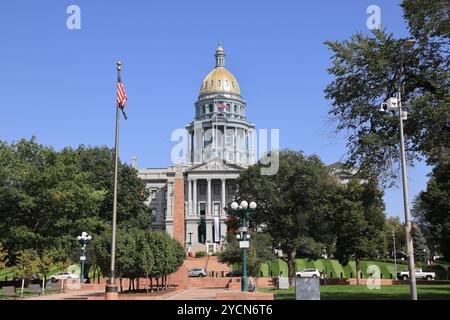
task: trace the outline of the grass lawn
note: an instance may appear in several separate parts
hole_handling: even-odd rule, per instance
[[[32,297],[38,296],[38,294],[33,294],[31,293],[31,289],[27,288],[24,288],[23,298],[22,296],[21,300],[22,298],[24,299]],[[49,295],[59,293],[61,292],[59,290],[51,289],[46,289],[45,291],[45,295]],[[0,300],[10,299],[8,300],[14,299],[13,297],[9,297],[7,298],[3,296],[3,292],[1,288],[0,290]],[[16,292],[19,297],[20,294],[20,292],[21,288],[16,288]],[[17,296],[16,299],[19,299]]]
[[[321,286],[321,300],[409,300],[409,285],[397,285],[381,286],[381,289],[374,289],[370,290],[367,286],[345,285],[329,285],[325,286]],[[417,285],[418,295],[418,299],[429,300],[450,300],[450,285]],[[295,300],[295,295],[294,288],[287,290],[281,290],[266,288],[262,288],[258,291],[265,292],[273,292],[276,300]]]

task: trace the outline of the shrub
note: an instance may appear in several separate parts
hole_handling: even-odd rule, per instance
[[[208,254],[204,251],[199,251],[195,253],[195,257],[203,257],[207,255]]]

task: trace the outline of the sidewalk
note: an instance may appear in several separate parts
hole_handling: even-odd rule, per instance
[[[88,300],[89,297],[98,296],[104,296],[105,294],[104,290],[83,290],[81,291],[74,291],[70,292],[53,294],[37,296],[25,299],[26,300]]]

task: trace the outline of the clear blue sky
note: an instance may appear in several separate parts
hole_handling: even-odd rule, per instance
[[[405,36],[407,32],[398,1],[388,0],[366,1],[362,0],[332,1],[238,1],[175,0],[155,1],[57,0],[35,1],[12,0],[3,2],[0,14],[0,32],[2,43],[0,54],[1,67],[0,88],[2,103],[0,119],[0,139],[10,142],[35,135],[39,142],[59,149],[65,146],[90,145],[114,145],[116,61],[123,60],[123,80],[129,98],[127,109],[129,120],[121,123],[120,158],[128,163],[135,154],[138,158],[138,167],[163,167],[170,164],[170,151],[174,144],[170,139],[171,132],[191,121],[194,115],[194,105],[202,79],[214,66],[214,52],[220,39],[227,54],[227,67],[238,79],[242,94],[248,103],[247,116],[259,128],[280,128],[280,146],[304,150],[307,154],[316,153],[328,164],[340,160],[345,153],[345,139],[333,133],[334,126],[326,119],[330,103],[324,99],[323,89],[332,80],[325,70],[330,64],[331,54],[323,44],[324,40],[341,40],[349,38],[356,31],[369,32],[366,26],[368,5],[375,4],[381,8],[382,25],[397,36]],[[428,168],[421,163],[409,170],[411,198],[426,186]],[[388,214],[403,216],[401,189],[388,189],[385,197]],[[81,9],[81,30],[66,29],[67,7],[76,3]]]

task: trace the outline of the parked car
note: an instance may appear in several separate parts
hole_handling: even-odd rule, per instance
[[[240,271],[233,271],[229,272],[226,276],[227,277],[242,277],[242,272]]]
[[[296,277],[320,277],[320,271],[317,269],[304,269],[296,273]]]
[[[435,280],[435,272],[425,272],[421,269],[416,269],[416,274],[415,272],[416,278],[416,279],[431,280]],[[397,273],[397,277],[398,279],[407,280],[409,279],[409,271],[403,271],[405,272],[401,272]]]
[[[71,280],[75,280],[79,278],[80,277],[76,274],[68,272],[63,272],[53,275],[50,276],[50,280],[53,282],[57,280],[67,280],[67,279]]]
[[[205,277],[207,274],[205,269],[203,268],[195,268],[188,271],[188,276],[191,277]]]

